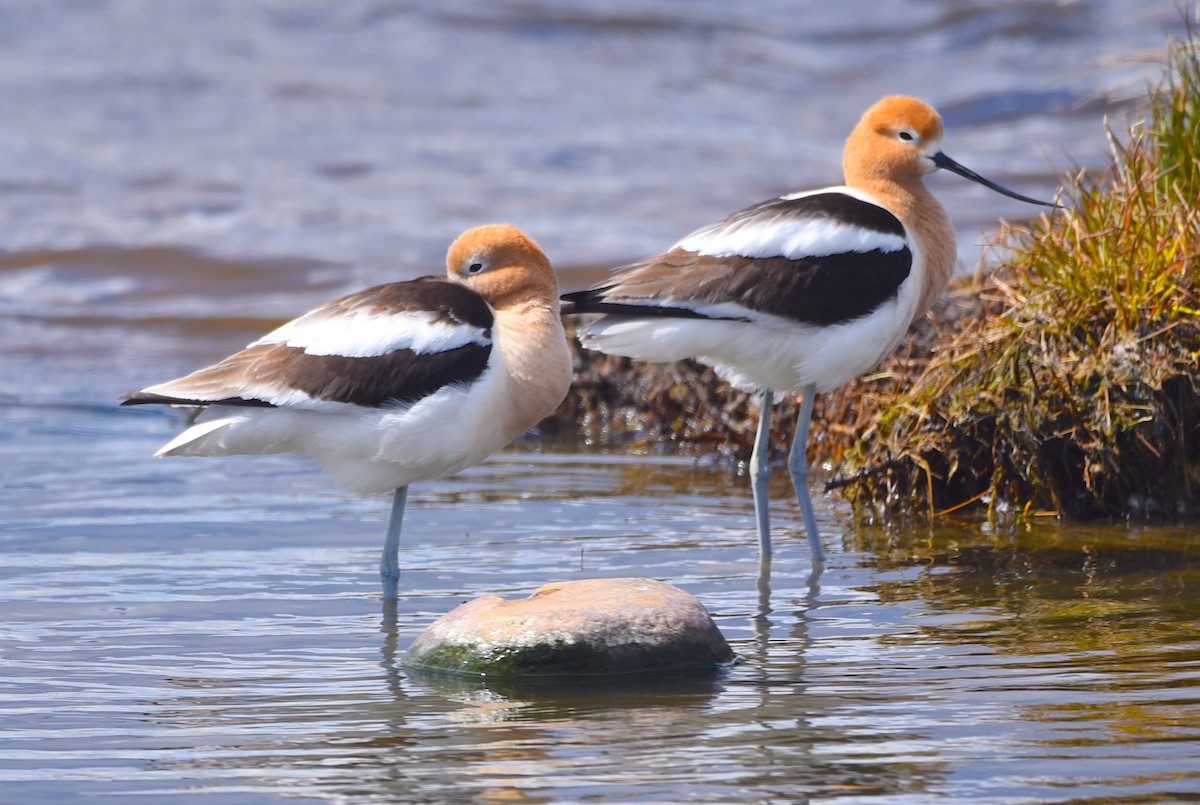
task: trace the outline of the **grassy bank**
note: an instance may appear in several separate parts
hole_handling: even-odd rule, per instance
[[[1200,250],[1200,67],[1194,42],[1179,42],[1171,47],[1165,82],[1151,94],[1148,113],[1123,136],[1112,135],[1112,165],[1104,177],[1069,176],[1063,201],[1068,211],[1043,217],[1030,227],[1008,226],[997,239],[1006,256],[1004,266],[977,291],[979,306],[925,355],[916,378],[879,391],[867,401],[875,410],[874,420],[848,454],[846,491],[855,502],[892,511],[919,509],[941,511],[976,503],[999,509],[1053,512],[1070,516],[1192,517],[1200,513]]]

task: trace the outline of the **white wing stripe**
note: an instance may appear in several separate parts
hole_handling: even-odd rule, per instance
[[[851,226],[833,219],[815,219],[799,225],[795,220],[748,222],[733,228],[723,226],[697,231],[677,243],[676,247],[702,255],[720,258],[739,256],[750,258],[784,257],[790,259],[799,259],[851,252],[863,253],[877,250],[886,253],[896,252],[908,247],[905,239],[897,235]]]
[[[300,349],[311,355],[335,355],[347,357],[369,357],[383,355],[401,349],[410,349],[419,354],[432,354],[458,348],[472,343],[487,346],[491,341],[484,329],[457,322],[448,321],[437,313],[425,311],[409,311],[389,313],[379,313],[357,310],[345,315],[331,317],[305,316],[284,325],[250,345],[281,344]]]

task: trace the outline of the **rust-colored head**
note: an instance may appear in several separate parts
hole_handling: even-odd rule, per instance
[[[939,152],[943,131],[943,123],[937,111],[921,100],[906,96],[889,96],[867,109],[847,140],[843,165],[847,184],[851,186],[867,185],[882,180],[902,183],[915,180],[938,169],[933,157]]]
[[[515,227],[504,223],[480,226],[466,231],[451,244],[447,254],[447,271],[450,279],[468,286],[479,292],[497,309],[532,299],[549,302],[557,307],[558,285],[552,266],[536,242]]]
[[[941,151],[943,125],[939,114],[929,105],[918,99],[906,96],[890,96],[881,100],[866,111],[847,140],[843,161],[846,184],[876,194],[885,204],[896,200],[895,190],[912,192],[924,175],[939,169],[944,169],[980,184],[1000,194],[1029,203],[1055,208],[1059,205],[1025,196],[1003,187],[958,163]]]

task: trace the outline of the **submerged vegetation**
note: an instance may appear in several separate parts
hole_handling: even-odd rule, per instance
[[[1006,264],[974,287],[959,289],[878,372],[817,400],[809,458],[839,472],[833,483],[861,507],[891,515],[916,511],[943,512],[973,505],[1018,512],[1052,512],[1075,517],[1117,516],[1186,517],[1200,515],[1200,202],[1200,63],[1194,39],[1171,45],[1165,81],[1150,94],[1148,113],[1122,137],[1111,133],[1112,164],[1105,177],[1067,176],[1061,210],[1026,226],[1006,225],[995,241]],[[747,459],[753,439],[757,400],[722,383],[711,370],[692,364],[652,366],[584,352],[577,362],[577,380],[559,421],[581,424],[586,437],[599,441],[631,434],[649,444],[670,440],[686,449],[722,452],[737,461]],[[788,449],[795,405],[778,406],[772,430],[775,451]]]

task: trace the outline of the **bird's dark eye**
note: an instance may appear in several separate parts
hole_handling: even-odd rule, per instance
[[[913,142],[916,138],[912,132],[905,130],[898,132],[897,136],[901,141],[908,142]]]
[[[484,266],[482,262],[473,262],[468,265],[467,270],[468,274],[476,274],[483,270]]]

